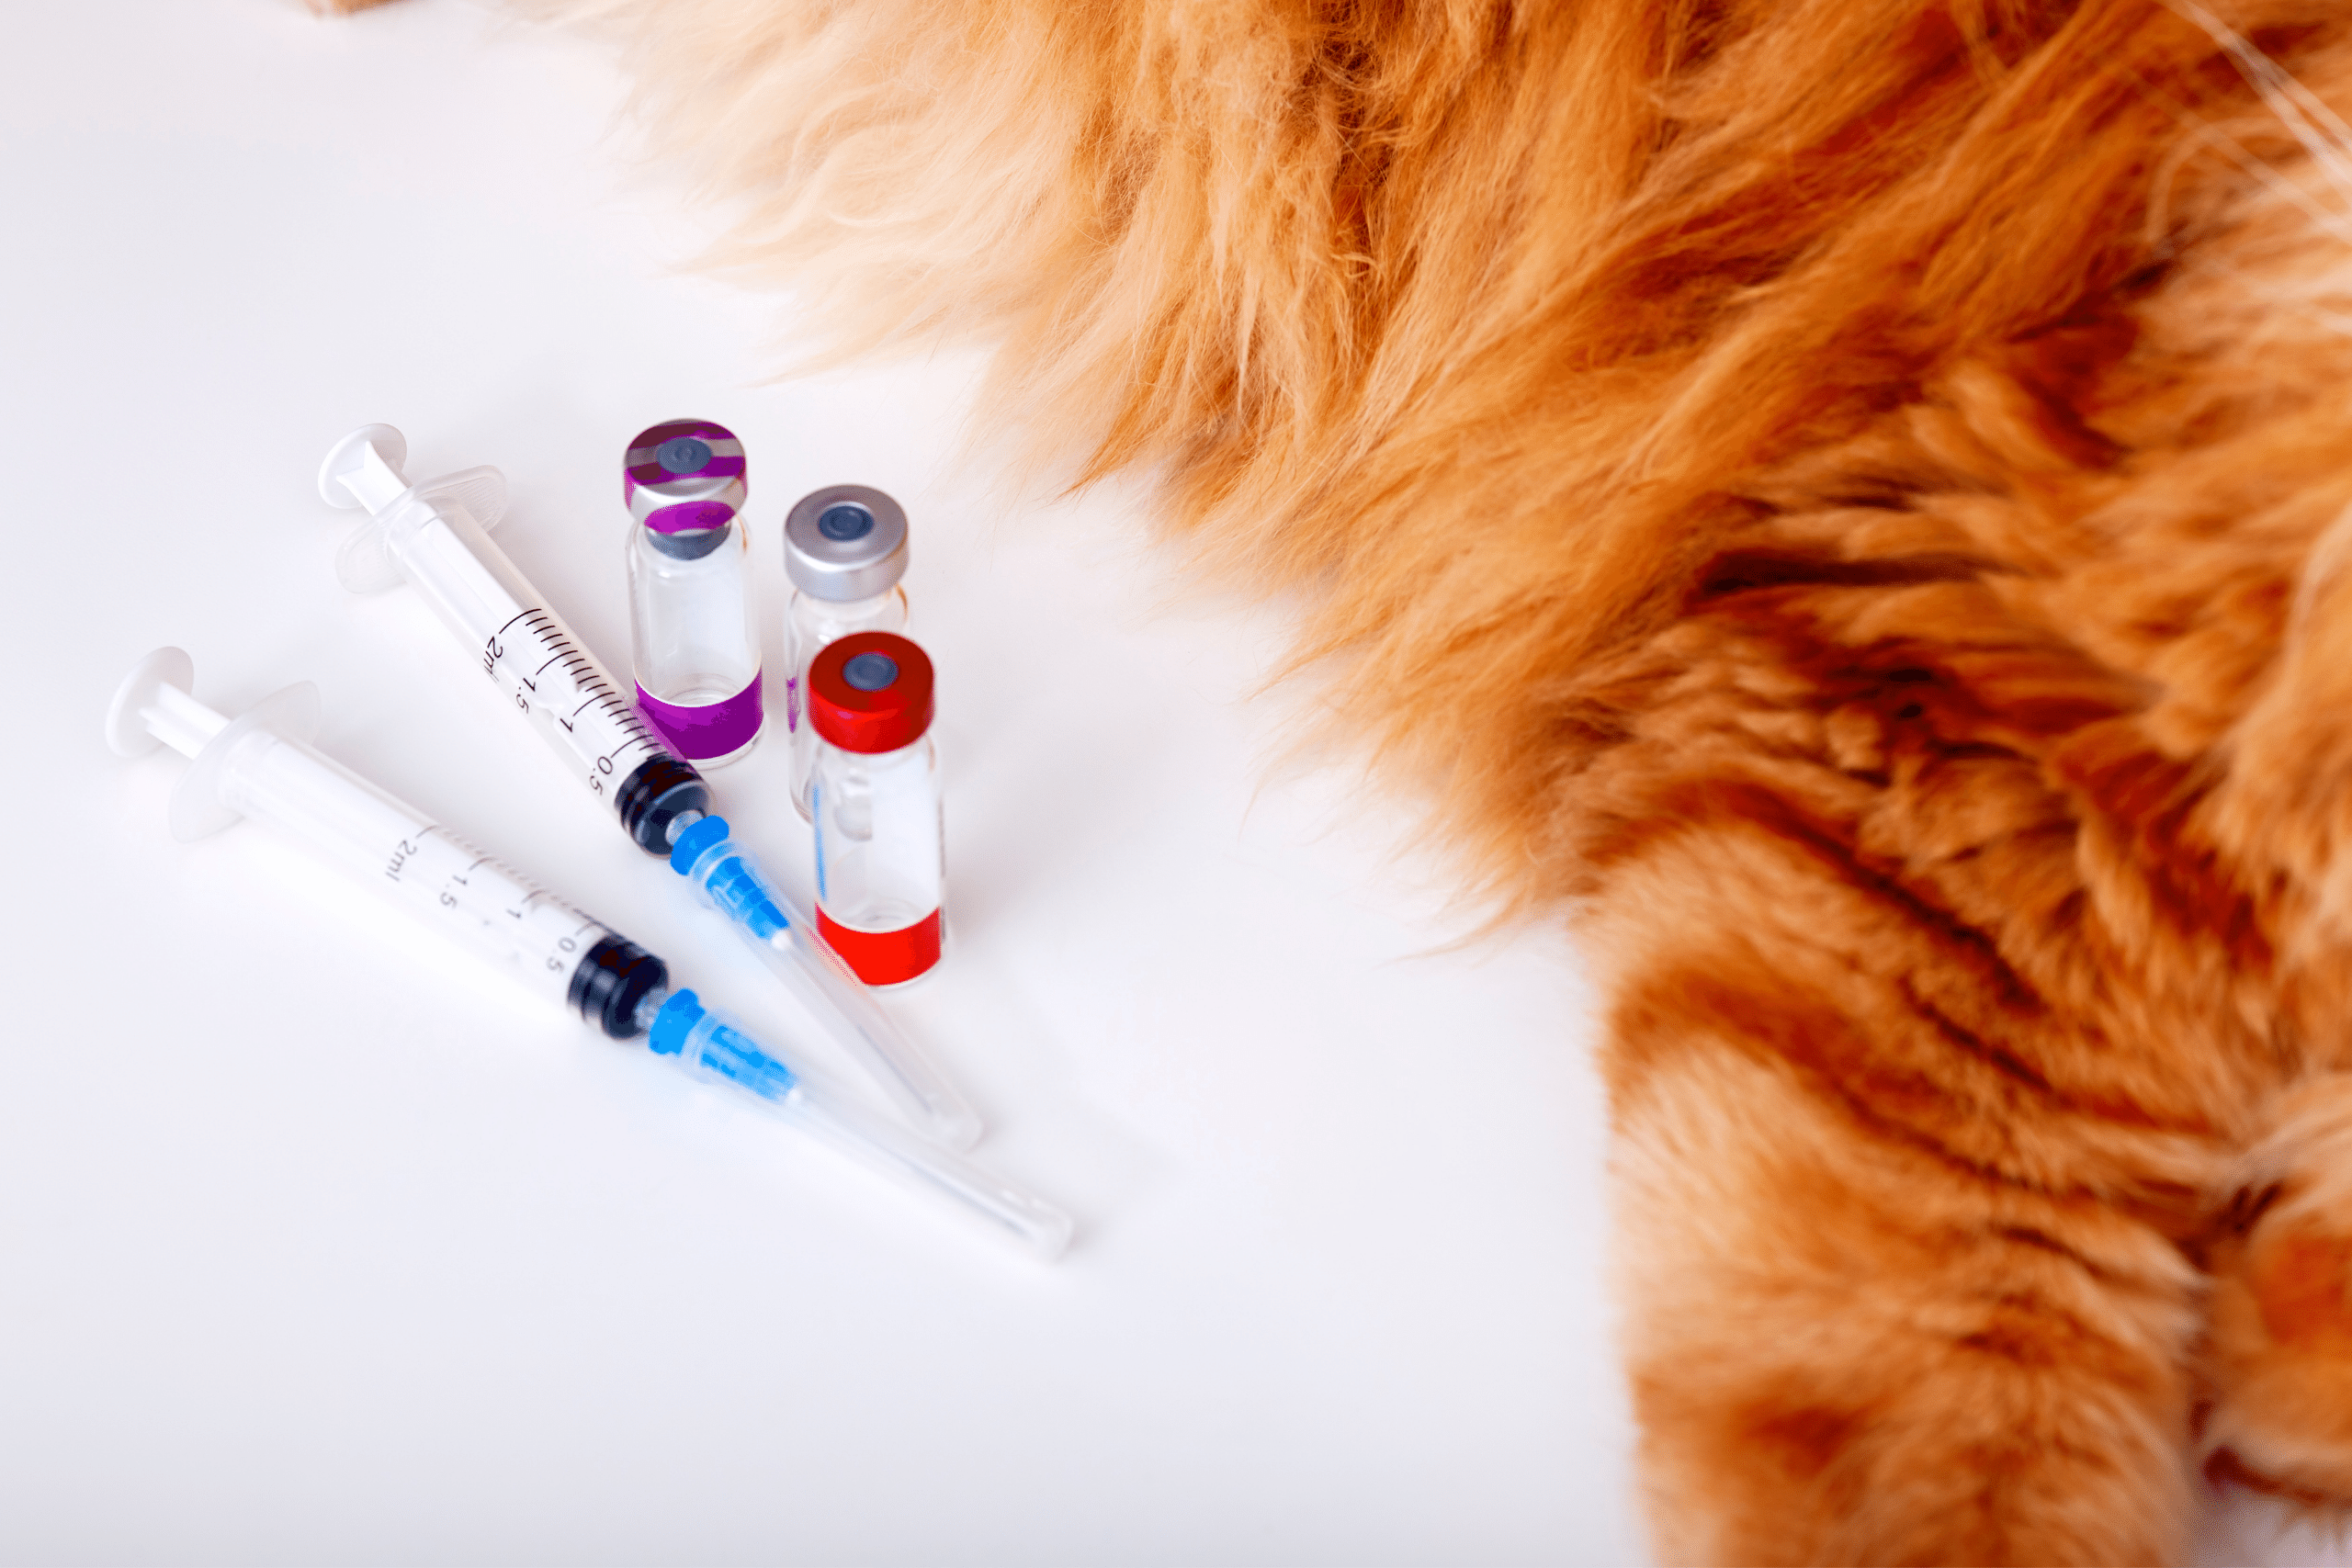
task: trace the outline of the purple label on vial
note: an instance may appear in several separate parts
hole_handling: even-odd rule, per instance
[[[763,716],[761,676],[757,674],[741,693],[715,704],[689,707],[664,703],[650,695],[640,684],[636,689],[639,706],[666,741],[685,760],[696,761],[727,756],[748,745],[759,733]]]

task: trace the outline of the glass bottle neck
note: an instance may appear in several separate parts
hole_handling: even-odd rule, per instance
[[[896,584],[881,593],[868,597],[850,600],[823,600],[799,591],[805,604],[818,618],[831,621],[863,621],[886,614],[902,602],[901,589]]]

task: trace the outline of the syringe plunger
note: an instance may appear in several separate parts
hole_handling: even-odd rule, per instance
[[[381,877],[427,923],[569,1006],[616,1039],[643,1032],[636,1013],[642,998],[667,986],[667,967],[656,956],[538,888],[405,804],[305,744],[319,720],[319,694],[307,682],[289,686],[232,719],[191,696],[192,662],[184,651],[167,647],[147,655],[122,683],[108,712],[107,736],[117,752],[131,756],[166,743],[193,761],[172,798],[171,823],[177,838],[198,839],[247,815],[256,816],[371,883]]]
[[[122,682],[107,717],[107,736],[111,748],[122,756],[137,755],[164,743],[191,760],[228,724],[228,719],[194,698],[187,690],[193,680],[192,660],[177,648],[162,648],[148,654]]]

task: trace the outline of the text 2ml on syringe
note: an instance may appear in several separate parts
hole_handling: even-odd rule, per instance
[[[707,785],[693,767],[666,750],[608,673],[486,534],[504,503],[505,484],[497,468],[478,468],[412,487],[400,471],[406,457],[404,437],[390,425],[371,424],[352,432],[331,448],[318,474],[321,496],[338,507],[364,506],[371,517],[344,545],[336,568],[345,587],[365,593],[410,581],[578,779],[610,806],[633,841],[647,853],[669,858],[689,826],[716,818]],[[826,946],[808,920],[729,838],[689,865],[671,862],[829,1030],[897,1106],[933,1137],[953,1148],[971,1147],[982,1129],[969,1104],[878,1007],[844,963]]]

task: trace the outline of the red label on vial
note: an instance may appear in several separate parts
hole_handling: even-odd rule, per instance
[[[916,978],[936,964],[941,955],[941,915],[937,909],[912,925],[884,933],[854,931],[832,920],[820,907],[816,912],[820,934],[865,984],[873,986],[894,985]]]

